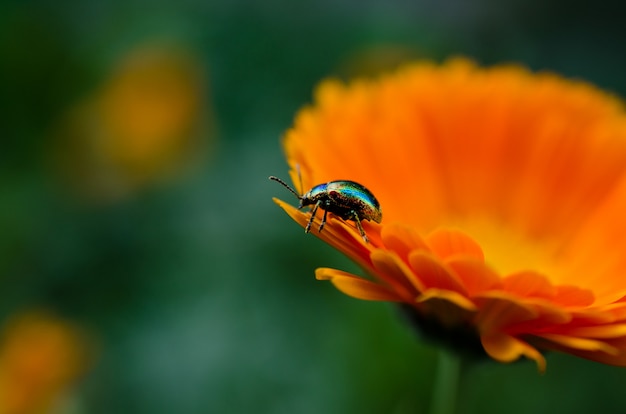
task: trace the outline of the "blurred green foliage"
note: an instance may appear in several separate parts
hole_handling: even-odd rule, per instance
[[[336,292],[330,284],[314,281],[313,270],[320,266],[355,268],[347,260],[296,226],[271,201],[271,196],[291,197],[266,176],[287,174],[279,139],[299,108],[309,102],[316,82],[326,77],[371,73],[410,58],[442,59],[460,53],[486,64],[512,61],[588,80],[622,96],[626,95],[623,10],[618,2],[497,1],[302,1],[298,2],[209,0],[100,2],[68,0],[3,1],[0,7],[0,101],[2,148],[0,152],[0,313],[3,319],[34,309],[48,309],[87,330],[96,355],[80,381],[72,383],[63,413],[420,413],[429,408],[436,349],[415,339],[390,305],[355,301]],[[127,57],[145,47],[182,52],[200,75],[195,85],[199,104],[192,131],[183,127],[168,145],[193,137],[193,145],[175,149],[179,161],[161,160],[138,180],[132,180],[144,164],[120,167],[119,160],[104,157],[97,146],[107,118],[99,99]],[[460,413],[586,412],[623,409],[624,370],[552,354],[545,377],[538,375],[533,363],[506,365],[483,363],[468,372],[461,392]],[[156,98],[169,104],[177,84]]]

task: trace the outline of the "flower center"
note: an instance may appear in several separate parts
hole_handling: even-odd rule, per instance
[[[542,274],[554,282],[558,280],[558,250],[561,245],[557,240],[548,240],[526,234],[508,223],[495,221],[486,217],[467,220],[455,224],[475,240],[482,247],[487,264],[503,276],[522,271],[534,271]]]

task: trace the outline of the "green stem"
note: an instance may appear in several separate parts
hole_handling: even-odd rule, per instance
[[[439,353],[438,363],[431,407],[430,414],[451,414],[455,413],[461,368],[462,362],[459,356],[448,351],[441,349]]]

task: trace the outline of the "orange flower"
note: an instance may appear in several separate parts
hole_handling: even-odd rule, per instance
[[[315,104],[302,110],[283,141],[294,184],[299,182],[295,166],[301,169],[304,191],[316,184],[341,179],[355,180],[370,189],[382,205],[383,223],[362,222],[370,242],[364,242],[354,224],[331,215],[322,233],[316,230],[322,213],[318,212],[312,233],[353,259],[372,277],[366,278],[330,268],[317,269],[316,278],[330,281],[342,292],[360,299],[398,302],[408,309],[412,320],[426,331],[470,349],[478,347],[496,361],[509,362],[524,356],[535,361],[542,371],[546,363],[540,350],[553,349],[609,364],[626,365],[626,233],[626,117],[621,102],[585,83],[566,80],[551,74],[534,74],[514,65],[482,70],[466,60],[457,59],[440,66],[420,62],[375,80],[360,80],[347,85],[326,80],[317,91]],[[300,226],[306,226],[311,214],[275,200]]]
[[[47,313],[33,311],[12,316],[4,326],[0,343],[0,414],[26,414],[56,412],[64,397],[68,397],[68,392],[76,380],[88,367],[91,358],[88,340],[82,331],[65,321]]]
[[[206,83],[204,71],[193,55],[176,48],[155,45],[138,47],[122,58],[108,79],[89,97],[70,109],[60,124],[51,155],[55,165],[72,189],[85,199],[100,202],[118,201],[142,189],[167,180],[185,170],[197,161],[213,135],[210,105],[205,95]]]

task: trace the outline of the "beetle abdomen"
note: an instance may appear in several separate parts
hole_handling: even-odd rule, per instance
[[[358,215],[359,219],[372,220],[378,223],[382,220],[382,214],[379,202],[371,192],[363,186],[355,182],[346,180],[340,180],[327,183],[326,190],[328,196],[337,211],[331,208],[330,211],[338,215],[344,219],[349,219],[353,213]]]

